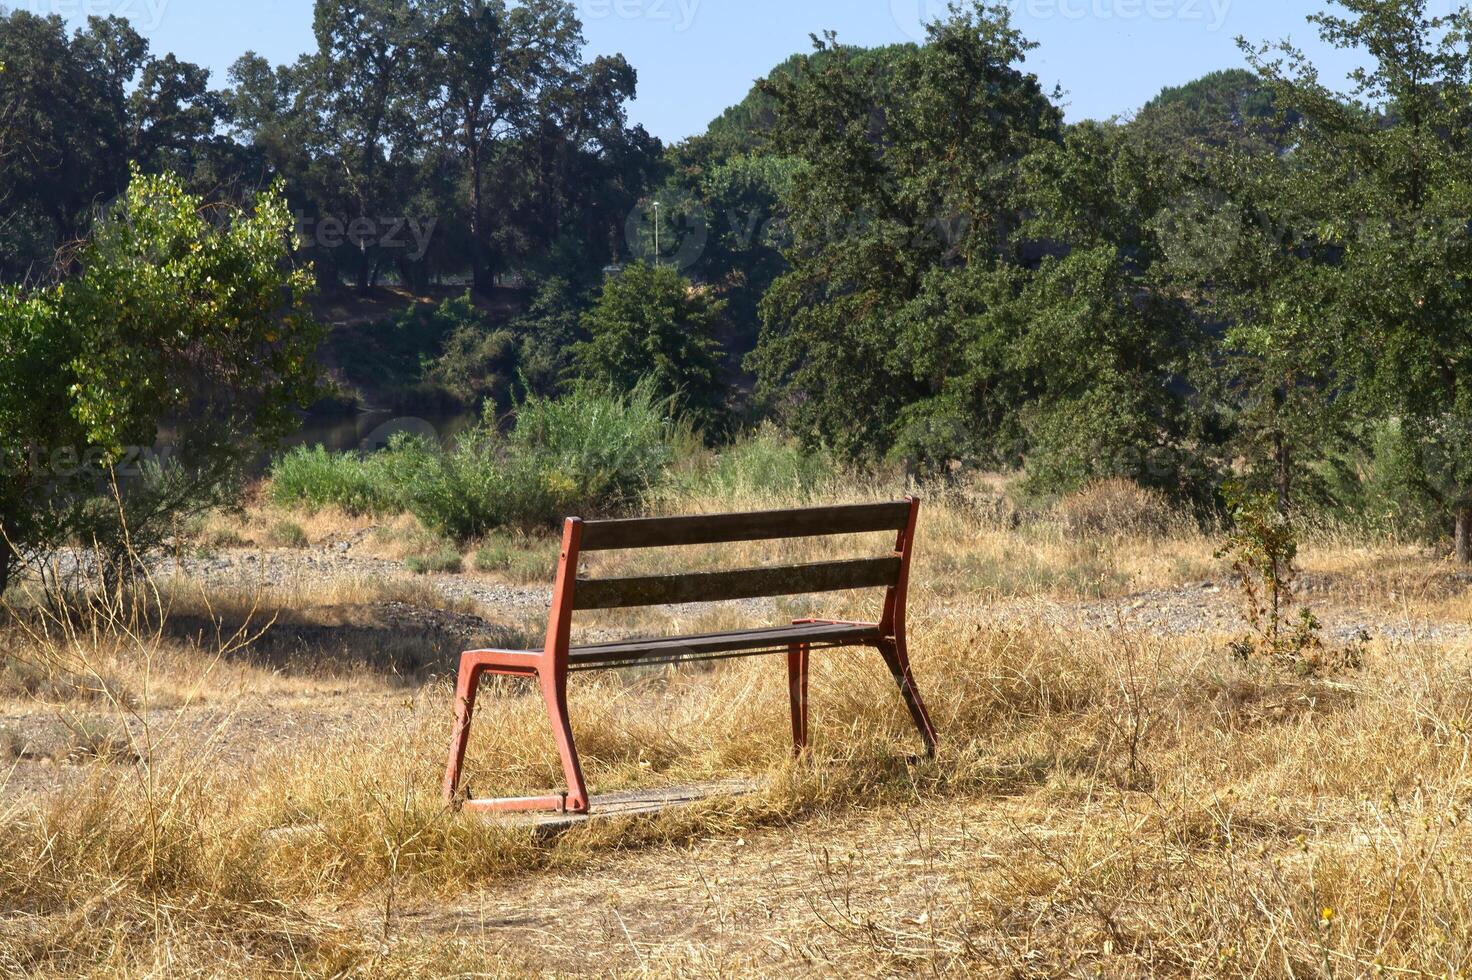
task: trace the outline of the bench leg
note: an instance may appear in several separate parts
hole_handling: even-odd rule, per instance
[[[794,750],[794,755],[800,755],[808,744],[808,678],[809,648],[808,644],[793,644],[789,646],[788,659],[788,669]]]
[[[589,806],[585,782],[580,766],[567,711],[566,692],[567,680],[566,673],[548,669],[540,675],[542,689],[569,792],[566,799],[565,807],[568,812],[583,813],[588,812]]]
[[[455,718],[443,788],[444,799],[448,802],[453,801],[459,782],[463,766],[477,691],[485,667],[479,664],[462,662],[457,679],[455,702]]]
[[[881,642],[878,648],[898,686],[906,705],[925,744],[927,755],[933,757],[936,751],[936,735],[910,671],[905,640],[902,635],[893,640]]]

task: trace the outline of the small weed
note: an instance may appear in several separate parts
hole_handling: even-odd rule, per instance
[[[463,560],[461,553],[448,544],[436,550],[407,558],[404,566],[411,572],[418,575],[429,574],[450,574],[462,572]]]
[[[126,736],[113,729],[86,718],[76,717],[63,717],[62,721],[68,732],[66,757],[70,762],[92,759],[102,762],[134,764],[140,761],[138,754],[134,751]]]
[[[475,552],[472,561],[474,569],[479,572],[497,575],[519,584],[543,583],[549,580],[554,572],[556,561],[555,545],[538,544],[535,538],[494,536],[485,541]]]
[[[272,525],[267,534],[268,543],[275,547],[299,549],[308,547],[309,539],[304,529],[298,524],[289,520],[282,520]]]
[[[1301,606],[1294,617],[1287,613],[1295,598],[1298,544],[1297,532],[1289,518],[1277,510],[1271,494],[1251,492],[1233,484],[1225,489],[1234,526],[1218,556],[1230,560],[1245,603],[1249,635],[1231,645],[1234,656],[1245,661],[1259,655],[1272,662],[1297,667],[1318,660],[1322,647],[1320,622],[1308,606]]]
[[[216,549],[225,549],[245,547],[251,544],[235,530],[230,528],[217,528],[207,532],[201,536],[199,543],[201,548]]]

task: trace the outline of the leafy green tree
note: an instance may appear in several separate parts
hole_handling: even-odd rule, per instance
[[[292,216],[276,192],[258,199],[253,213],[209,211],[172,176],[134,176],[121,203],[98,226],[78,256],[79,273],[56,287],[27,290],[0,288],[0,528],[7,545],[0,552],[0,585],[18,562],[89,526],[85,502],[116,467],[155,445],[160,425],[168,421],[180,431],[171,475],[151,481],[147,517],[217,503],[229,478],[253,455],[296,424],[295,411],[318,394],[314,353],[321,331],[307,307],[311,274],[290,266]]]
[[[1338,251],[1318,238],[1318,221],[1304,195],[1318,177],[1290,157],[1245,153],[1226,146],[1205,153],[1191,165],[1187,188],[1158,221],[1170,276],[1181,295],[1190,296],[1197,315],[1218,328],[1212,371],[1198,377],[1207,399],[1221,407],[1219,439],[1226,456],[1243,462],[1243,479],[1251,493],[1270,493],[1284,516],[1306,505],[1330,506],[1334,486],[1344,484],[1328,472],[1352,455],[1361,420],[1352,397],[1354,377],[1344,369],[1343,348],[1350,341],[1339,307]]]
[[[502,263],[490,224],[486,182],[506,146],[534,128],[545,98],[570,85],[577,72],[583,37],[573,7],[564,0],[534,0],[513,6],[502,0],[441,0],[436,5],[433,40],[419,69],[431,88],[429,103],[434,108],[445,140],[459,148],[466,175],[471,271],[475,290],[487,292]]]
[[[512,329],[495,327],[475,305],[469,293],[443,302],[432,317],[448,326],[429,325],[428,333],[444,337],[442,351],[427,365],[426,378],[442,387],[463,403],[478,408],[486,401],[504,407],[511,402],[511,389],[518,367],[518,350],[516,334]]]
[[[1160,155],[1198,156],[1204,152],[1227,149],[1240,153],[1281,153],[1289,148],[1297,119],[1294,113],[1278,113],[1273,88],[1255,72],[1241,69],[1212,72],[1183,86],[1165,88],[1140,110],[1126,127],[1130,137]]]
[[[215,130],[224,106],[207,88],[208,72],[172,57],[150,58],[147,42],[120,17],[89,18],[86,26],[67,36],[62,18],[0,11],[0,154],[0,281],[46,281],[66,273],[73,254],[63,248],[83,236],[98,206],[115,198],[127,184],[131,162],[150,170],[169,168],[191,180],[207,160],[212,168],[224,150]]]
[[[57,249],[81,234],[95,198],[107,199],[118,191],[126,174],[126,136],[117,104],[123,100],[122,83],[134,75],[143,58],[136,46],[115,54],[117,63],[104,70],[92,56],[101,53],[97,47],[74,45],[59,17],[41,18],[25,11],[0,12],[0,106],[0,260],[0,280],[43,279],[53,274]]]
[[[1046,144],[1022,164],[1023,184],[1032,217],[1021,232],[1025,238],[1046,243],[1055,254],[1045,255],[1018,292],[1020,332],[1007,360],[1024,395],[1017,406],[1030,482],[1041,489],[1066,492],[1100,477],[1119,476],[1200,500],[1214,487],[1216,466],[1208,436],[1213,420],[1199,398],[1198,380],[1208,349],[1208,337],[1169,277],[1158,218],[1176,196],[1178,175],[1156,155],[1135,149],[1116,128],[1086,122],[1069,130],[1062,144]]]
[[[769,288],[789,267],[783,253],[787,222],[784,200],[790,193],[794,177],[801,164],[799,160],[771,155],[735,156],[710,169],[701,179],[699,189],[708,226],[704,248],[691,273],[718,288],[729,305],[734,332],[729,353],[742,358],[756,346],[760,328],[759,303]]]
[[[655,398],[670,398],[678,411],[713,436],[727,423],[729,391],[721,375],[718,346],[712,337],[724,312],[724,302],[711,299],[675,270],[635,262],[607,281],[595,305],[582,320],[591,339],[578,347],[576,354],[580,375],[591,385],[623,396],[643,383]]]
[[[1328,89],[1307,59],[1286,45],[1250,52],[1254,66],[1272,84],[1278,105],[1303,120],[1295,132],[1296,200],[1314,223],[1314,239],[1334,256],[1333,310],[1304,310],[1302,317],[1333,317],[1344,326],[1336,344],[1340,368],[1353,383],[1354,398],[1368,410],[1399,418],[1423,445],[1428,467],[1453,519],[1458,559],[1472,562],[1472,442],[1465,438],[1472,407],[1472,305],[1467,302],[1466,283],[1472,280],[1472,236],[1467,235],[1467,215],[1472,214],[1472,187],[1460,177],[1472,168],[1472,61],[1469,57],[1472,13],[1462,4],[1445,17],[1433,16],[1429,0],[1338,0],[1331,11],[1310,17],[1328,44],[1358,53],[1365,63],[1351,73],[1348,94]]]
[[[591,305],[585,289],[563,277],[549,276],[536,284],[533,299],[524,313],[513,320],[510,326],[517,336],[520,350],[520,375],[532,395],[545,398],[560,394],[575,369],[576,352],[579,344],[588,339],[582,318]]]
[[[1009,243],[1022,218],[1016,193],[1016,164],[1042,141],[1057,140],[1061,115],[1033,76],[1018,67],[1030,46],[1011,25],[1005,8],[976,3],[931,26],[928,43],[857,52],[828,39],[818,42],[818,54],[764,86],[776,105],[771,138],[778,152],[802,161],[791,182],[787,257],[793,268],[776,281],[763,302],[764,334],[749,363],[758,375],[758,392],[807,442],[827,444],[849,455],[884,453],[897,445],[948,447],[951,458],[991,450],[1008,439],[998,426],[997,402],[1008,395],[982,380],[963,389],[953,380],[974,365],[984,372],[1000,332],[995,305],[1012,299],[1007,284],[1017,258]]]
[[[429,16],[424,4],[407,0],[317,0],[314,11],[315,54],[304,60],[304,78],[320,154],[325,158],[316,182],[318,195],[328,204],[327,214],[345,222],[355,261],[354,277],[358,291],[365,292],[372,282],[379,220],[405,214],[402,174],[396,165],[419,138],[422,106],[415,77],[418,57],[428,40]]]

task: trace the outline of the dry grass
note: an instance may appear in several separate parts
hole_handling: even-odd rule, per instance
[[[1449,976],[1472,969],[1472,840],[1463,818],[1472,793],[1472,649],[1462,642],[1369,643],[1361,667],[1311,678],[1233,661],[1211,637],[1146,635],[1125,622],[1096,632],[992,619],[995,595],[1089,596],[1219,577],[1210,539],[1181,531],[1082,537],[1059,522],[991,519],[997,508],[960,494],[925,510],[911,615],[914,666],[944,741],[938,760],[913,762],[916,739],[876,656],[828,652],[814,659],[814,752],[800,764],[788,758],[785,672],[777,659],[577,678],[572,707],[589,778],[599,790],[749,774],[766,780],[764,791],[637,823],[602,823],[541,843],[529,832],[446,811],[437,797],[451,700],[444,676],[406,678],[370,657],[350,673],[311,663],[308,647],[287,668],[230,650],[228,632],[188,642],[140,629],[25,636],[11,626],[3,650],[54,669],[55,687],[3,689],[19,713],[57,709],[113,721],[117,750],[74,761],[60,790],[0,794],[0,974],[42,975],[515,975],[552,969],[675,975],[963,972],[1019,976]],[[539,700],[507,682],[485,691],[467,776],[478,792],[542,791],[558,780]],[[1305,550],[1309,576],[1341,584],[1352,601],[1396,608],[1388,592],[1447,571],[1412,553],[1325,539]],[[349,598],[372,604],[367,585],[359,596],[335,586],[274,593],[262,610],[341,629]],[[721,629],[772,613],[738,605],[610,618],[604,629]],[[333,731],[264,732],[241,754],[243,717],[312,718],[336,695],[355,715]],[[180,583],[163,598],[194,617],[242,614],[245,596],[184,598]],[[796,544],[722,551],[721,565],[816,553]],[[1414,607],[1450,619],[1467,600],[1448,587]],[[828,613],[872,612],[865,599],[838,596]],[[17,745],[12,712],[0,723],[0,752]],[[645,569],[695,556],[643,556]]]

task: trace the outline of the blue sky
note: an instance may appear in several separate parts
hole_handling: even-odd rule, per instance
[[[810,49],[809,34],[833,28],[848,43],[871,45],[923,38],[921,23],[944,10],[946,0],[574,0],[587,34],[589,54],[622,52],[639,71],[640,93],[630,115],[656,135],[671,141],[702,131],[709,121],[748,92],[752,81],[794,52]],[[1048,87],[1063,86],[1069,120],[1132,113],[1164,86],[1186,82],[1211,70],[1242,65],[1235,39],[1240,34],[1254,41],[1289,37],[1312,53],[1328,77],[1340,77],[1351,64],[1343,55],[1323,50],[1305,16],[1324,5],[1318,0],[1009,0],[1017,27],[1040,45],[1026,63]],[[79,25],[89,13],[126,15],[151,41],[155,53],[169,52],[213,69],[216,85],[224,85],[224,71],[239,54],[252,49],[277,63],[291,61],[311,46],[312,0],[0,0],[0,6],[58,14]]]

